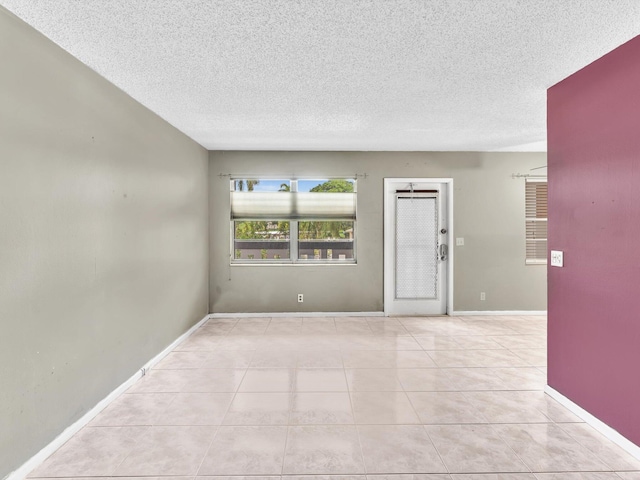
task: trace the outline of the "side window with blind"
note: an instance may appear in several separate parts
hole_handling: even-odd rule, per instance
[[[231,183],[231,229],[232,233],[231,262],[237,264],[274,263],[355,263],[356,195],[356,179],[324,179],[318,180],[284,179],[275,180],[269,179],[252,180],[248,179],[233,179]]]
[[[547,264],[547,217],[548,213],[547,204],[547,183],[546,179],[541,180],[533,179],[526,179],[525,184],[526,248],[526,264]]]

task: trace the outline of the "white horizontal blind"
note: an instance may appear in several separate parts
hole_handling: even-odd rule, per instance
[[[356,193],[310,192],[254,192],[232,191],[231,196],[231,220],[313,220],[318,219],[352,221],[356,219]]]
[[[548,189],[546,180],[537,180],[527,179],[525,182],[525,201],[526,233],[526,264],[547,264],[547,245]]]
[[[437,201],[436,197],[406,197],[398,196],[396,203],[396,276],[395,280],[396,288],[395,299],[436,299],[438,288],[438,270]]]

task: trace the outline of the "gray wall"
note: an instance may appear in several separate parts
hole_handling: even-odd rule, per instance
[[[68,54],[0,7],[0,479],[22,464],[208,312],[208,223],[207,152]]]
[[[215,312],[383,311],[383,177],[450,177],[454,179],[454,220],[455,236],[465,238],[465,246],[455,248],[454,277],[454,310],[546,310],[546,267],[537,265],[525,266],[524,180],[511,178],[512,173],[529,173],[529,169],[546,165],[546,153],[530,153],[421,152],[417,153],[378,152],[210,152],[210,205],[211,217],[210,240],[210,311]],[[358,180],[357,265],[325,266],[230,266],[229,179],[225,174],[242,175],[258,178],[262,175],[301,176],[352,176],[357,173],[368,175]],[[297,304],[296,293],[305,293],[305,303]],[[486,292],[486,301],[480,301],[480,291]]]

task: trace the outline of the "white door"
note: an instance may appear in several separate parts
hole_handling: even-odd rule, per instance
[[[385,179],[385,228],[384,232],[385,250],[385,284],[384,307],[386,315],[438,315],[447,313],[449,296],[448,297],[449,251],[448,245],[449,231],[448,204],[451,179]]]

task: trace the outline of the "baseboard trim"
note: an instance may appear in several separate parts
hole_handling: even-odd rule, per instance
[[[274,317],[342,317],[346,316],[361,317],[375,317],[384,316],[384,312],[275,312],[269,313],[262,312],[260,313],[213,313],[208,316],[211,318],[246,318],[251,317],[255,318]]]
[[[547,385],[544,392],[557,401],[596,430],[636,458],[640,460],[640,447],[629,440],[614,429],[603,422],[563,395],[553,388]]]
[[[209,318],[248,318],[283,317],[336,317],[340,316],[367,317],[378,317],[385,316],[384,312],[270,312],[258,312],[250,313],[243,312],[223,313],[210,313]],[[479,316],[483,315],[502,316],[514,315],[523,316],[537,316],[546,315],[548,311],[519,311],[504,311],[455,311],[449,314],[451,316]]]
[[[209,319],[209,315],[207,315],[158,354],[141,367],[140,370],[115,389],[79,419],[67,428],[46,446],[17,469],[6,476],[4,480],[22,480],[26,478],[30,472],[36,468],[75,434],[92,420],[96,416],[112,402],[122,394],[148,371],[159,362],[179,344],[192,334],[193,332]]]
[[[452,316],[479,316],[483,315],[502,316],[510,316],[514,315],[521,316],[535,316],[548,315],[546,310],[542,311],[516,310],[501,310],[499,311],[455,311],[449,314]]]

